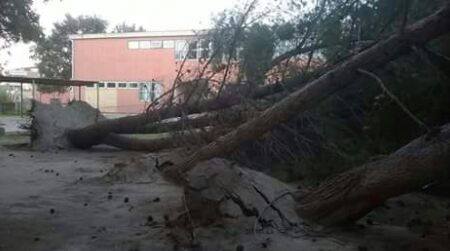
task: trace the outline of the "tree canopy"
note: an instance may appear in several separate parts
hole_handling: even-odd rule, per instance
[[[41,28],[39,24],[39,16],[32,8],[33,0],[2,0],[0,3],[0,38],[8,43],[22,41],[26,42],[33,41],[37,40],[41,34]]]
[[[262,85],[266,84],[272,71],[289,63],[294,66],[294,74],[306,78],[311,73],[336,65],[355,54],[372,46],[392,33],[401,33],[405,26],[430,14],[443,4],[446,0],[415,1],[365,0],[315,0],[313,7],[308,1],[296,0],[292,1],[279,1],[276,8],[271,8],[269,12],[255,8],[246,15],[248,8],[227,10],[216,16],[214,29],[208,34],[217,57],[214,63],[221,65],[230,54],[239,64],[243,80]],[[334,95],[313,111],[273,130],[271,136],[242,146],[237,158],[249,165],[260,168],[270,166],[271,170],[288,167],[294,178],[311,176],[323,178],[344,168],[364,163],[371,156],[385,154],[391,152],[426,130],[403,111],[376,82],[366,76],[356,81],[361,85],[355,85]],[[430,127],[446,123],[450,115],[450,90],[448,86],[448,71],[433,63],[433,58],[443,54],[447,59],[450,52],[450,39],[448,35],[429,43],[425,48],[414,48],[410,54],[388,64],[376,73],[394,95],[420,120]],[[315,67],[304,67],[311,64]],[[282,84],[288,80],[282,79]]]
[[[122,22],[114,27],[112,33],[119,33],[136,32],[144,32],[146,31],[143,26],[138,26],[135,24],[127,24],[126,22]]]
[[[50,36],[40,39],[34,49],[34,56],[38,61],[38,68],[41,75],[45,77],[69,79],[71,78],[71,65],[72,53],[71,42],[69,39],[69,35],[74,34],[78,34],[101,33],[106,32],[107,22],[100,18],[93,16],[83,16],[73,17],[67,14],[63,21],[54,24],[54,27]],[[63,91],[66,89],[61,87],[55,89],[55,87],[40,87],[41,91]]]

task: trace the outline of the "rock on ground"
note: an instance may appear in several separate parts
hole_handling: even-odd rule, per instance
[[[187,203],[194,217],[205,223],[212,222],[218,217],[222,217],[226,216],[230,218],[241,219],[259,217],[263,220],[267,217],[279,225],[287,224],[299,221],[297,215],[293,209],[295,208],[295,202],[289,194],[292,189],[287,185],[273,178],[262,173],[239,166],[233,162],[223,159],[216,158],[198,164],[188,175],[189,187],[186,193]],[[214,204],[218,206],[207,208],[206,204]],[[280,196],[284,196],[274,203],[274,200]]]

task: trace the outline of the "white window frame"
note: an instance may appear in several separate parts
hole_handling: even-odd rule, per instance
[[[151,41],[145,40],[140,40],[139,43],[139,49],[151,49]]]
[[[163,82],[161,81],[151,81],[147,82],[140,82],[138,88],[138,97],[139,101],[144,102],[152,102],[154,101],[163,95],[164,89]],[[149,99],[147,100],[143,99],[142,97],[142,93],[143,93],[141,89],[142,87],[142,85],[148,85],[152,86],[152,88],[153,94],[151,91],[148,91],[148,95]],[[158,86],[162,89],[160,89],[160,93],[157,93],[158,90],[157,90],[156,86]],[[152,93],[153,95],[153,99],[150,97],[152,97]]]
[[[175,48],[175,41],[173,40],[164,40],[163,43],[163,48],[166,49],[170,49]]]
[[[163,41],[161,40],[151,40],[149,41],[150,43],[150,49],[159,49],[163,47]]]
[[[184,59],[186,56],[188,49],[188,41],[184,40],[176,40],[175,43],[175,60],[180,61],[184,60]]]
[[[135,49],[139,49],[140,45],[139,47],[139,41],[134,40],[132,41],[128,41],[128,49],[135,50]]]

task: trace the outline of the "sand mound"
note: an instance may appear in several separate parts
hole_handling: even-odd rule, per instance
[[[66,134],[67,130],[81,128],[94,123],[99,119],[103,119],[98,110],[92,107],[85,102],[79,101],[75,101],[66,106],[61,105],[61,103],[55,102],[48,104],[44,104],[37,102],[34,103],[32,111],[32,145],[35,150],[43,150],[66,149],[71,147],[70,143],[67,139]]]
[[[155,164],[154,163],[153,158],[149,157],[143,158],[136,158],[132,157],[131,159],[121,162],[114,163],[114,165],[105,175],[101,177],[101,181],[108,183],[121,183],[125,184],[129,183],[140,184],[150,183],[162,178],[155,167],[154,169]]]

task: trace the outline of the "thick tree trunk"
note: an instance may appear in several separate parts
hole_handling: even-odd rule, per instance
[[[364,165],[341,174],[325,182],[315,189],[304,193],[300,192],[297,199],[298,203],[297,212],[303,218],[325,225],[333,225],[357,220],[391,197],[414,191],[432,182],[449,177],[450,171],[450,123],[441,128],[441,132],[436,136],[425,135],[413,141],[387,157]]]
[[[288,96],[263,112],[257,117],[243,124],[234,130],[202,148],[176,165],[169,167],[166,171],[167,176],[175,180],[183,177],[183,173],[190,170],[198,162],[227,154],[237,149],[241,142],[258,138],[276,125],[282,123],[295,116],[315,106],[320,102],[334,93],[350,85],[358,75],[358,69],[371,70],[381,66],[398,57],[409,52],[412,45],[421,45],[433,39],[450,31],[450,3],[447,2],[444,7],[435,13],[421,20],[406,28],[404,32],[395,34],[354,56],[332,70],[306,85],[306,86]]]
[[[265,109],[270,106],[270,102],[258,102],[258,104],[251,106],[240,105],[221,110],[203,114],[197,114],[194,116],[187,118],[180,118],[165,122],[165,121],[158,123],[151,123],[131,133],[134,134],[150,134],[185,130],[190,129],[209,127],[231,127],[236,126],[259,114],[260,111]]]
[[[164,137],[152,139],[143,139],[122,135],[112,133],[107,135],[103,140],[104,143],[108,145],[123,149],[138,151],[142,151],[151,152],[158,151],[163,149],[172,148],[189,145],[196,145],[208,143],[210,142],[219,136],[224,134],[231,129],[223,128],[225,129],[216,129],[200,131],[186,132],[179,133],[179,135],[172,135]]]
[[[245,100],[249,98],[254,99],[258,99],[265,98],[273,94],[277,95],[289,89],[301,86],[309,79],[304,76],[299,76],[290,80],[283,84],[278,84],[268,85],[260,87],[255,90],[238,91],[231,93],[224,92],[218,99],[204,101],[197,104],[181,105],[176,105],[158,110],[152,111],[148,114],[142,114],[114,119],[104,120],[90,126],[80,129],[72,130],[68,132],[68,137],[72,144],[76,147],[84,149],[102,143],[104,138],[110,133],[129,134],[145,131],[148,125],[165,119],[186,115],[220,110],[241,104]],[[272,100],[273,98],[268,98]]]

